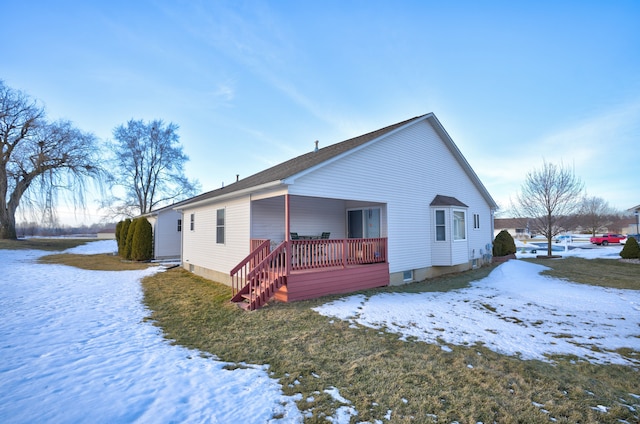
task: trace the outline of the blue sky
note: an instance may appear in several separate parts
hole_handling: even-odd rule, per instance
[[[206,192],[281,162],[311,150],[318,139],[323,147],[415,116],[434,112],[500,206],[507,210],[522,185],[527,172],[542,166],[543,160],[572,167],[585,184],[588,195],[601,197],[620,210],[640,204],[640,1],[539,1],[533,2],[493,1],[333,1],[313,2],[291,1],[28,1],[2,0],[0,79],[42,101],[51,119],[64,118],[104,140],[111,138],[113,128],[131,119],[160,119],[180,125],[179,136],[189,158],[187,176],[198,179]],[[84,215],[74,218],[81,223],[90,218]]]

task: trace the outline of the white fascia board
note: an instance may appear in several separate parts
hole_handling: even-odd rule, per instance
[[[416,123],[426,119],[433,114],[431,113],[412,121],[381,136],[371,140],[368,142],[353,148],[312,167],[306,169],[283,180],[284,183],[289,185],[294,184],[295,180],[325,166],[350,155],[358,151],[382,140]]]
[[[201,206],[208,204],[226,200],[265,190],[271,189],[283,184],[282,180],[278,180],[256,186],[255,186],[221,195],[194,202],[188,202],[182,205],[176,206],[174,210],[182,211],[189,208]]]

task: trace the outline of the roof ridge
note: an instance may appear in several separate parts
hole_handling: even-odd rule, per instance
[[[305,153],[258,172],[221,188],[211,190],[184,201],[183,202],[189,203],[204,200],[278,180],[282,180],[326,161],[340,154],[351,150],[356,147],[378,138],[386,134],[411,122],[429,115],[427,113],[354,137],[327,146],[322,148]]]

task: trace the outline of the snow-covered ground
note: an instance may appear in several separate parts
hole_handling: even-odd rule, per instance
[[[48,252],[0,250],[1,275],[0,284],[0,423],[132,423],[233,423],[302,422],[302,417],[293,397],[283,396],[279,382],[269,377],[267,365],[231,370],[222,369],[227,363],[201,356],[199,352],[172,345],[165,341],[157,328],[143,320],[149,313],[142,304],[141,278],[159,270],[106,272],[85,270],[59,265],[37,264],[34,259]],[[115,251],[115,241],[92,242],[69,251],[88,254]]]
[[[622,356],[613,350],[624,347],[640,352],[640,291],[612,289],[573,283],[539,275],[546,267],[522,261],[512,260],[499,266],[487,277],[474,283],[468,288],[447,292],[433,292],[413,294],[381,294],[368,297],[357,295],[343,298],[316,308],[319,313],[373,328],[383,328],[400,334],[404,338],[411,336],[426,342],[440,344],[445,351],[449,345],[463,345],[482,344],[497,352],[522,358],[546,360],[551,354],[572,355],[596,363],[612,363],[638,366],[639,362]],[[597,247],[577,244],[566,247],[566,251],[554,252],[566,256],[620,259],[621,246]],[[534,257],[532,253],[519,253],[517,257]]]
[[[81,270],[60,265],[39,264],[34,260],[48,252],[0,250],[0,359],[0,423],[54,422],[59,423],[91,422],[96,423],[162,422],[233,423],[302,422],[304,412],[299,411],[295,403],[300,396],[284,396],[278,381],[269,377],[268,364],[252,365],[231,371],[224,369],[225,363],[191,350],[168,344],[156,327],[143,320],[149,313],[141,303],[140,278],[160,270],[106,272]],[[631,365],[632,361],[612,351],[620,346],[640,350],[640,291],[608,289],[570,283],[538,275],[543,267],[520,261],[509,261],[469,288],[444,293],[355,295],[316,308],[317,312],[368,326],[387,329],[431,343],[439,343],[445,351],[452,345],[481,343],[501,353],[545,360],[548,353],[572,354],[589,361]],[[346,424],[357,412],[333,387],[325,391],[344,404],[329,421]],[[620,251],[620,245],[605,248],[569,250],[562,255],[614,258]],[[92,242],[69,251],[87,254],[115,251],[114,241]]]

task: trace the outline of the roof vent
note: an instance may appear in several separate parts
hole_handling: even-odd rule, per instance
[[[318,146],[319,142],[317,139],[315,142],[315,147],[314,152],[317,152],[318,150]]]
[[[236,174],[236,182],[240,181],[239,180],[239,174]]]

